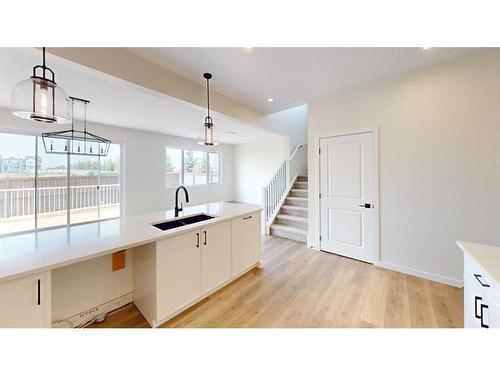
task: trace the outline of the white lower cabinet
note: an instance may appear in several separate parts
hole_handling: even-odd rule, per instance
[[[0,328],[49,328],[51,324],[51,273],[48,271],[42,273],[28,276],[0,283]]]
[[[465,255],[464,260],[464,324],[465,328],[500,328],[500,313],[498,297],[498,286],[494,280],[488,274],[472,257]]]
[[[151,326],[156,327],[226,284],[236,275],[256,264],[260,259],[260,234],[259,213],[217,224],[209,225],[197,230],[158,241],[154,244],[146,244],[134,250],[134,302]]]
[[[157,298],[157,311],[158,319],[175,313],[178,309],[182,308],[201,295],[201,241],[199,232],[191,232],[189,233],[180,235],[157,242],[156,248]]]
[[[200,233],[201,237],[202,261],[202,293],[209,293],[229,280],[232,276],[231,271],[231,222],[228,222],[204,228]]]
[[[256,212],[243,217],[232,220],[232,275],[235,276],[241,274],[260,261],[261,257],[260,219],[260,213]]]

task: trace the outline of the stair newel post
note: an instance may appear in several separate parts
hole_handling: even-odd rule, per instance
[[[267,187],[263,187],[261,192],[261,196],[263,209],[264,224],[265,234],[269,234],[268,225],[267,225],[269,217],[268,210],[268,191]]]

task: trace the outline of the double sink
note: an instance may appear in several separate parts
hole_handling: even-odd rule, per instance
[[[216,217],[204,214],[197,214],[191,216],[183,217],[158,223],[152,225],[157,228],[164,231],[184,226],[204,221],[209,220]]]

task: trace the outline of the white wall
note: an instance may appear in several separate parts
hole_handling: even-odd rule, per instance
[[[258,120],[256,124],[261,128],[268,130],[275,134],[270,133],[268,139],[241,145],[234,146],[233,151],[233,196],[235,200],[258,204],[262,202],[261,191],[262,187],[266,186],[283,161],[288,158],[296,145],[307,142],[307,105],[303,105],[268,115]],[[299,161],[298,165],[304,170],[307,166]],[[297,159],[302,159],[300,154]]]
[[[239,201],[258,204],[262,204],[262,188],[268,184],[279,166],[288,155],[288,138],[283,136],[275,135],[269,135],[269,139],[257,142],[233,146],[233,198]]]
[[[297,144],[307,143],[307,123],[308,105],[303,105],[267,115],[257,121],[257,125],[265,128],[269,130],[289,137],[289,153],[291,153]]]
[[[123,183],[125,190],[125,213],[129,215],[173,208],[175,188],[166,189],[165,184],[165,149],[167,145],[203,150],[204,146],[197,145],[195,140],[98,124],[88,124],[89,131],[122,143],[123,147],[122,163]],[[63,319],[87,309],[128,293],[132,291],[132,251],[127,251],[126,268],[115,272],[111,272],[111,255],[54,270],[53,275],[53,320]],[[232,199],[233,170],[232,165],[232,146],[221,145],[209,149],[221,152],[222,162],[222,184],[209,186],[189,187],[190,205]],[[56,126],[39,124],[14,117],[8,109],[0,108],[0,131],[11,131],[39,135],[44,131],[54,131]]]
[[[315,100],[310,103],[308,120],[310,193],[309,198],[309,243],[318,247],[318,154],[316,140],[321,134],[365,128],[379,127],[380,229],[380,258],[386,263],[428,273],[449,282],[462,280],[462,257],[455,243],[457,239],[498,244],[500,240],[500,170],[499,166],[500,122],[500,53],[492,50],[480,54],[433,66]]]

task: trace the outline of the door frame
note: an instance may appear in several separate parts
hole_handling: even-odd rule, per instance
[[[369,133],[372,135],[372,151],[373,171],[372,175],[373,197],[373,213],[372,217],[373,231],[373,241],[372,245],[373,257],[373,264],[378,264],[380,261],[380,244],[379,215],[380,211],[379,188],[379,140],[378,127],[371,128],[365,128],[343,131],[316,134],[315,141],[315,148],[316,156],[318,161],[317,166],[317,194],[315,197],[316,201],[317,213],[316,217],[318,225],[317,228],[316,239],[318,246],[318,250],[322,250],[320,238],[321,232],[321,201],[319,198],[319,194],[321,187],[321,160],[319,156],[320,142],[321,139],[335,137]]]

